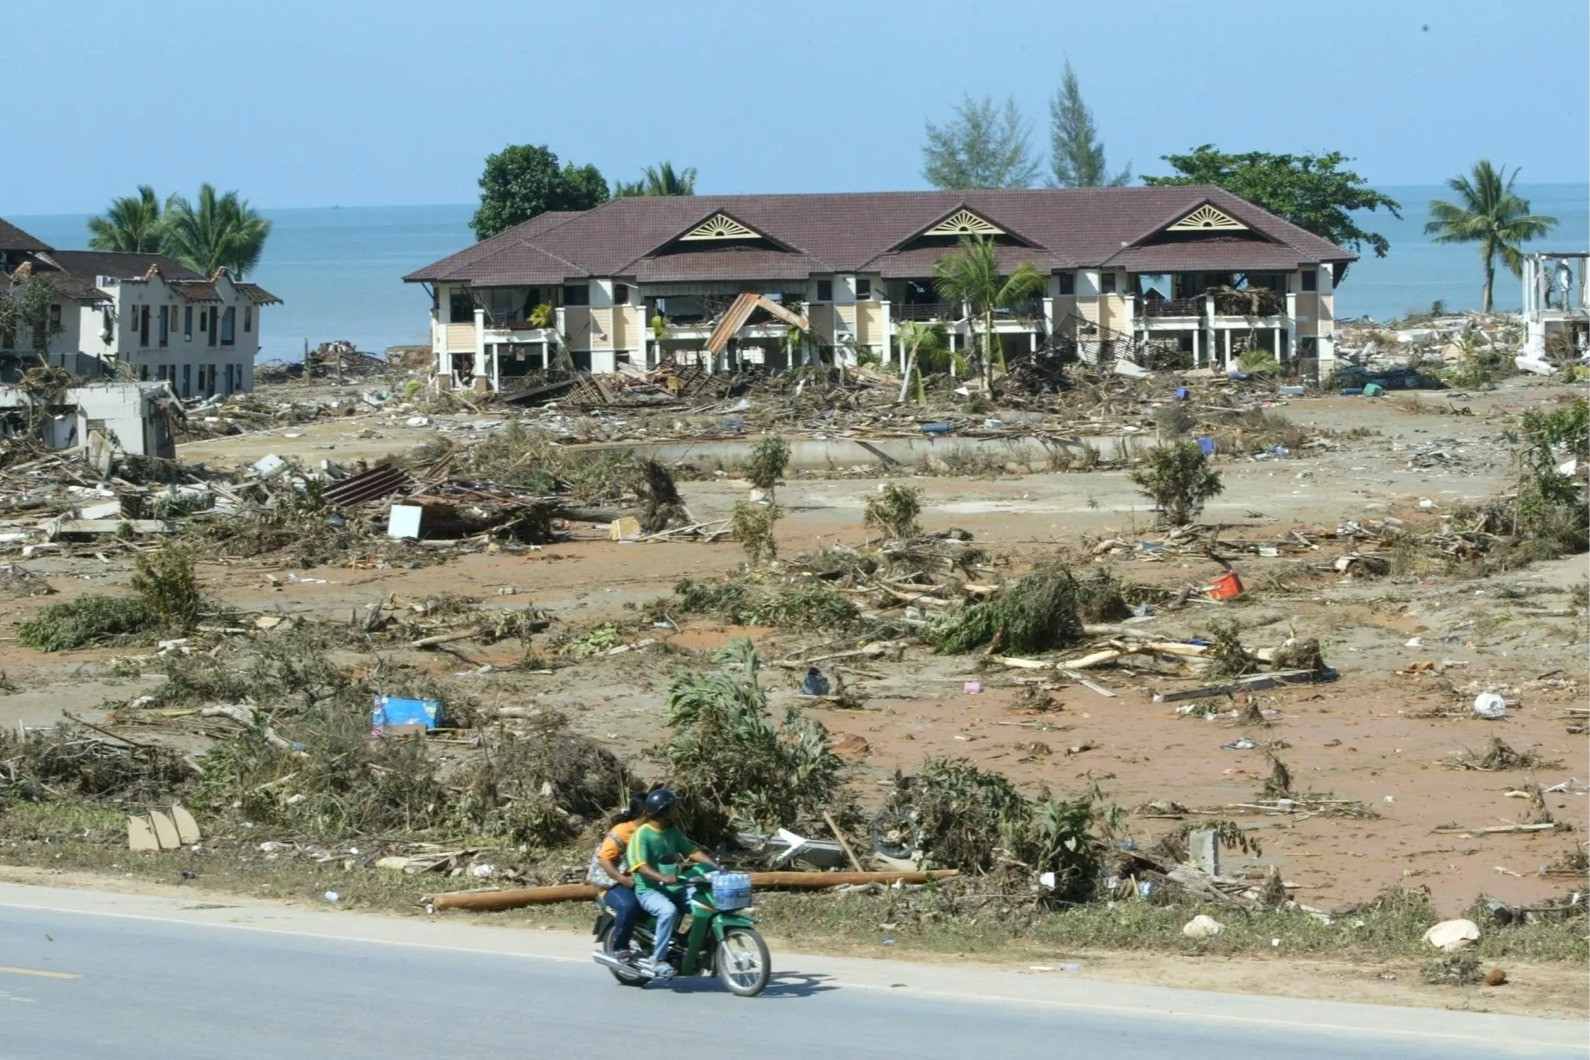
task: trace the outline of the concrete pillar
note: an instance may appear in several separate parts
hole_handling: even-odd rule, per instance
[[[1296,305],[1297,294],[1289,291],[1286,296],[1287,332],[1288,336],[1287,349],[1285,353],[1284,361],[1288,363],[1294,362],[1297,356],[1298,336],[1298,325]],[[1278,359],[1282,359],[1279,351],[1277,351]]]
[[[1201,335],[1200,330],[1195,329],[1192,333],[1192,342],[1194,367],[1198,368],[1203,366],[1206,349],[1200,342]]]
[[[883,350],[883,364],[894,364],[895,353],[894,334],[892,319],[892,305],[888,299],[884,299],[879,302],[880,307],[881,327]],[[901,367],[903,371],[903,353],[901,359]]]
[[[474,311],[474,341],[473,350],[474,356],[473,375],[476,380],[487,378],[493,374],[487,360],[487,355],[484,341],[485,319],[485,309],[477,307]]]
[[[1229,328],[1222,331],[1223,339],[1223,346],[1222,367],[1224,371],[1230,371],[1232,361],[1231,354],[1231,332]]]
[[[1280,328],[1272,328],[1272,350],[1277,360],[1281,359],[1282,352],[1280,344]]]

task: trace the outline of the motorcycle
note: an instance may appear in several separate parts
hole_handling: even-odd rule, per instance
[[[764,991],[771,977],[771,955],[751,916],[749,879],[741,874],[717,873],[694,866],[678,875],[686,896],[687,927],[675,933],[666,956],[678,976],[717,976],[733,994],[751,998]],[[613,943],[615,916],[603,904],[592,931],[597,945],[592,960],[608,969],[620,985],[642,987],[656,977],[637,963],[622,962],[615,954]],[[636,952],[651,953],[654,941],[655,919],[644,913],[633,934],[631,945]]]

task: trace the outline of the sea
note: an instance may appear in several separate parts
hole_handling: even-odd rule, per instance
[[[390,346],[428,342],[429,299],[421,285],[402,282],[404,274],[472,244],[469,222],[474,204],[454,205],[261,209],[274,225],[258,270],[250,277],[285,301],[262,313],[260,360],[298,360],[306,347],[341,338],[368,352],[381,354]],[[1449,195],[1443,184],[1383,187],[1379,189],[1402,204],[1400,219],[1380,211],[1362,214],[1359,226],[1387,237],[1391,249],[1383,259],[1368,253],[1351,267],[1337,297],[1338,316],[1387,320],[1429,310],[1438,301],[1449,311],[1479,308],[1482,275],[1475,246],[1434,244],[1423,234],[1430,200]],[[1568,183],[1518,186],[1534,212],[1557,217],[1558,227],[1531,249],[1561,251],[1590,249],[1590,186]],[[4,216],[51,246],[66,249],[86,247],[88,214]],[[1495,300],[1497,309],[1519,309],[1522,295],[1517,281],[1499,265]]]

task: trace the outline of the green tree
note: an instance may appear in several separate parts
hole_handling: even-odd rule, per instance
[[[593,165],[577,167],[570,163],[560,167],[558,157],[545,146],[511,145],[487,157],[479,185],[481,189],[480,204],[470,223],[478,239],[485,240],[544,212],[568,210],[588,210],[608,200],[609,190],[605,180]]]
[[[693,166],[676,171],[669,160],[657,166],[648,166],[644,169],[642,179],[632,182],[616,182],[613,191],[613,198],[632,197],[673,197],[694,195],[697,171]]]
[[[1008,98],[1002,108],[997,108],[990,96],[977,101],[967,94],[956,107],[954,116],[942,125],[926,122],[923,177],[935,188],[955,190],[986,188],[1025,188],[1033,185],[1039,167],[1031,156],[1028,128],[1013,98]]]
[[[152,186],[139,185],[137,196],[116,197],[104,214],[90,219],[87,224],[90,233],[89,246],[100,251],[158,253],[164,249],[165,237],[161,205]]]
[[[1130,166],[1113,175],[1108,172],[1103,144],[1099,137],[1092,113],[1082,96],[1078,80],[1067,58],[1061,85],[1050,102],[1051,128],[1051,167],[1053,184],[1058,187],[1124,187],[1131,179]]]
[[[1186,154],[1161,156],[1180,175],[1143,178],[1146,185],[1217,185],[1320,237],[1355,252],[1367,244],[1378,258],[1385,255],[1390,245],[1382,235],[1361,229],[1352,216],[1354,211],[1384,209],[1400,219],[1400,203],[1369,187],[1362,176],[1339,167],[1350,159],[1336,151],[1320,155],[1296,155],[1261,152],[1227,154],[1205,144]]]
[[[235,190],[219,196],[214,187],[207,183],[200,186],[196,205],[180,194],[172,196],[166,203],[163,222],[165,233],[165,251],[180,263],[207,277],[223,266],[236,278],[242,278],[257,266],[273,223],[258,214]]]
[[[1130,478],[1161,512],[1167,525],[1181,526],[1186,524],[1201,511],[1206,501],[1222,492],[1223,484],[1219,472],[1209,467],[1207,458],[1197,441],[1185,440],[1157,446],[1148,451],[1146,466],[1130,473]]]
[[[983,355],[979,357],[980,373],[988,384],[992,384],[992,369],[996,360],[1003,368],[1003,356],[994,334],[994,315],[996,309],[1014,310],[1046,288],[1046,278],[1027,262],[1021,262],[1008,276],[1000,273],[996,243],[988,237],[963,236],[957,248],[934,264],[936,287],[941,297],[950,302],[965,305],[971,317],[981,323],[984,343]]]
[[[33,273],[30,265],[24,265],[8,278],[0,270],[0,348],[17,348],[18,335],[26,336],[34,353],[45,353],[50,341],[64,329],[60,321],[60,296],[49,276]]]
[[[1497,168],[1488,160],[1482,159],[1472,166],[1471,172],[1448,179],[1447,184],[1458,196],[1458,201],[1432,200],[1429,205],[1431,219],[1423,230],[1439,244],[1479,242],[1483,266],[1482,311],[1488,313],[1492,310],[1495,260],[1498,255],[1515,276],[1521,275],[1522,261],[1520,243],[1544,235],[1558,223],[1554,217],[1531,214],[1529,202],[1513,192],[1518,169],[1507,175],[1505,166]]]
[[[903,359],[902,378],[898,401],[902,402],[906,400],[914,373],[917,383],[917,399],[920,404],[924,399],[920,362],[933,360],[947,348],[947,336],[943,325],[922,321],[902,321],[897,327],[896,333]]]

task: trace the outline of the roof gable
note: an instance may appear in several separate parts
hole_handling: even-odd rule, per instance
[[[1173,232],[1215,230],[1222,231],[1248,230],[1248,226],[1241,223],[1207,202],[1205,202],[1186,216],[1166,227],[1165,231]]]

